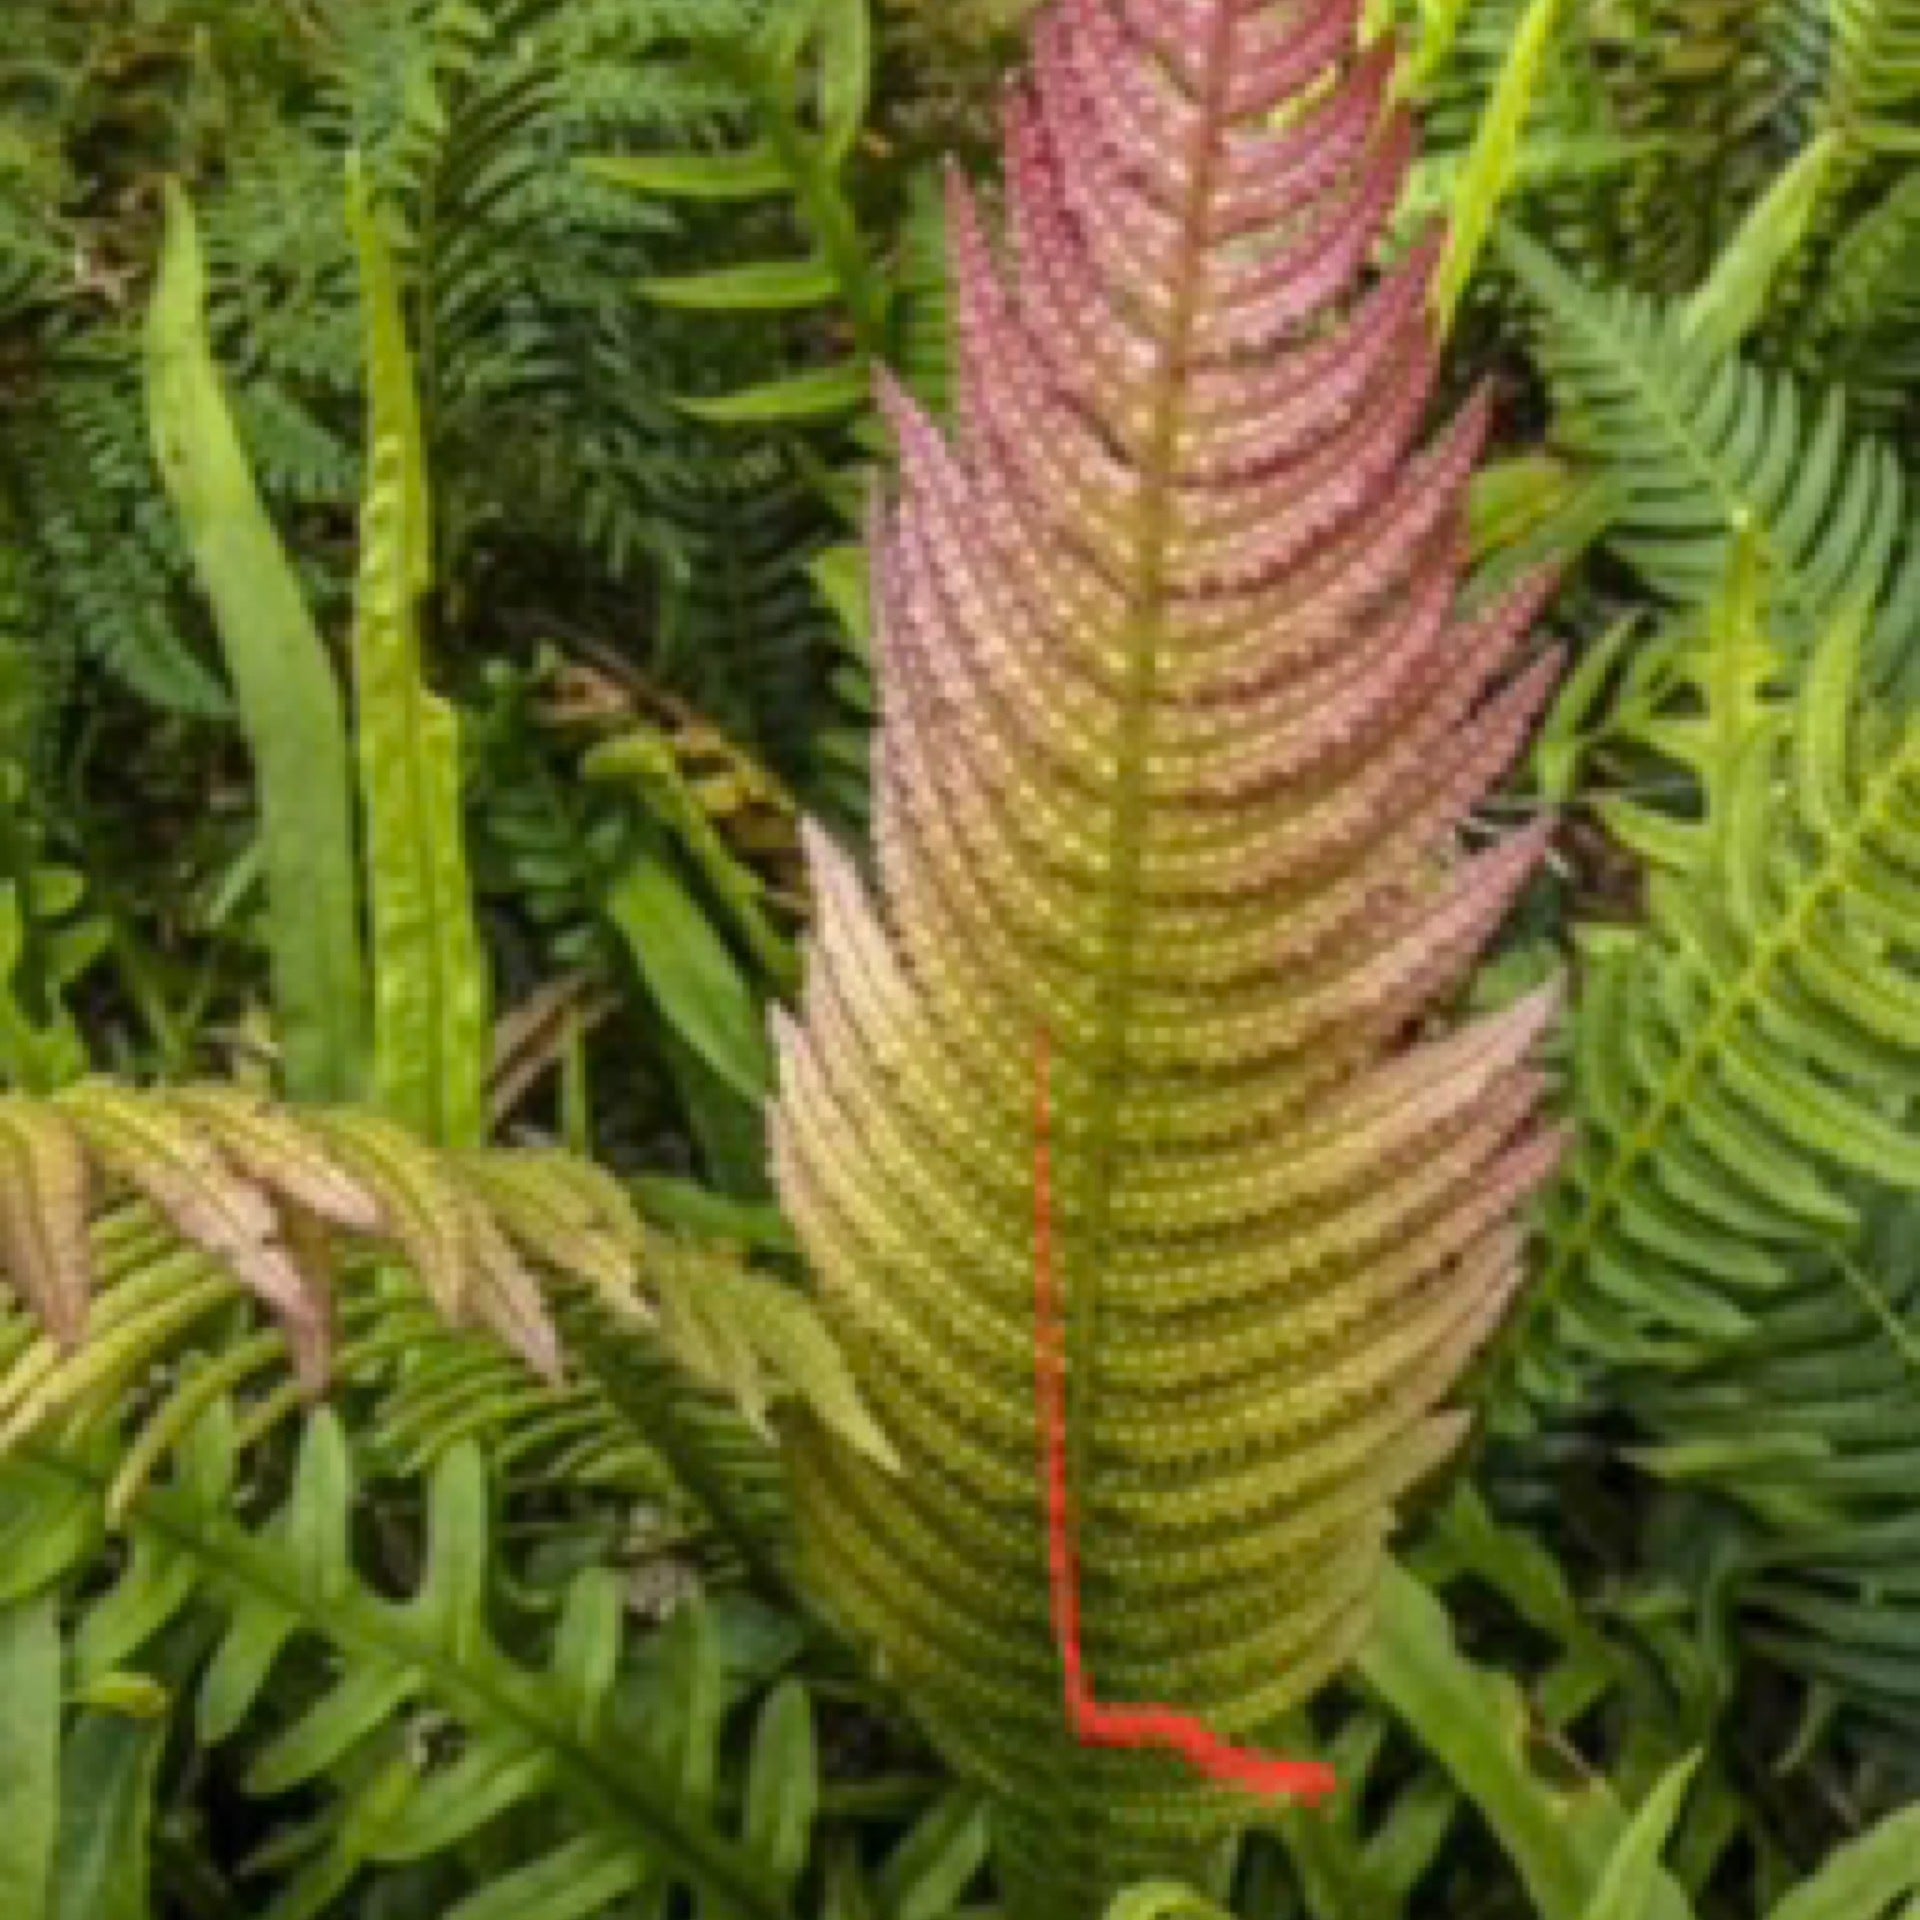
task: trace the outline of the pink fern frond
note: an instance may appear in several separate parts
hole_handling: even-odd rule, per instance
[[[1376,259],[1415,145],[1386,46],[1356,47],[1357,0],[1057,0],[1036,26],[1033,74],[1007,101],[1003,238],[957,176],[947,186],[960,364],[951,432],[883,381],[899,475],[872,528],[878,702],[873,875],[813,835],[818,916],[804,1016],[781,1031],[774,1166],[829,1316],[904,1465],[897,1477],[807,1436],[793,1455],[802,1561],[828,1604],[887,1657],[943,1747],[991,1788],[1007,1874],[1089,1912],[1129,1878],[1183,1872],[1245,1812],[1243,1789],[1318,1785],[1235,1746],[1338,1670],[1364,1632],[1395,1503],[1459,1439],[1446,1397],[1520,1283],[1515,1213],[1562,1152],[1531,1057],[1555,1007],[1550,994],[1449,1032],[1441,1016],[1540,861],[1547,825],[1469,851],[1462,828],[1521,753],[1556,671],[1528,637],[1550,583],[1531,579],[1485,607],[1461,604],[1466,492],[1491,420],[1485,393],[1428,432],[1440,357],[1426,317],[1439,240]],[[1024,1044],[1051,1038],[1045,1269],[1034,1297],[1033,1091]]]

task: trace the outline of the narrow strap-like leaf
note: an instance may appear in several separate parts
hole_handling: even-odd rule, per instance
[[[466,870],[456,715],[425,685],[419,627],[421,601],[432,576],[430,502],[418,407],[397,278],[375,209],[357,175],[351,204],[361,262],[368,359],[370,474],[362,521],[362,555],[353,648],[362,792],[367,824],[375,980],[374,1063],[376,1089],[385,1110],[439,1145],[474,1146],[484,1134],[490,991]]]
[[[289,1092],[307,1099],[347,1099],[361,1092],[366,997],[359,927],[358,872],[351,808],[351,770],[340,687],[290,562],[266,513],[232,420],[208,339],[201,248],[191,205],[178,185],[169,185],[167,231],[149,324],[147,354],[150,421],[158,462],[210,600],[258,779],[274,979],[274,1005]]]

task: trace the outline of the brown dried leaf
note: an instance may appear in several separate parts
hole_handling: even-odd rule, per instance
[[[274,1312],[284,1327],[302,1386],[316,1392],[327,1378],[330,1338],[324,1293],[309,1283],[283,1242],[281,1218],[269,1193],[238,1175],[216,1146],[180,1115],[136,1093],[96,1078],[57,1095],[58,1108],[77,1129],[96,1161],[151,1202],[185,1238],[205,1251]]]
[[[90,1285],[88,1230],[90,1178],[85,1146],[74,1128],[44,1104],[9,1095],[0,1099],[0,1254],[9,1277],[56,1344],[69,1355],[79,1346],[87,1326]]]

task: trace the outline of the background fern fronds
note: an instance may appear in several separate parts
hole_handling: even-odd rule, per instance
[[[243,1742],[245,1791],[263,1802],[300,1794],[319,1817],[283,1827],[276,1850],[284,1909],[319,1910],[353,1888],[430,1873],[446,1914],[474,1916],[567,1893],[569,1911],[582,1917],[617,1911],[638,1888],[689,1886],[738,1914],[783,1920],[818,1793],[809,1712],[797,1689],[763,1713],[757,1739],[780,1743],[777,1770],[749,1758],[745,1824],[720,1802],[723,1725],[731,1695],[719,1638],[703,1610],[690,1606],[657,1647],[654,1674],[643,1683],[632,1661],[620,1585],[610,1570],[589,1567],[565,1585],[550,1623],[532,1625],[501,1604],[490,1490],[477,1448],[458,1446],[435,1469],[426,1488],[416,1572],[398,1591],[369,1570],[353,1525],[357,1475],[348,1438],[327,1413],[308,1422],[283,1498],[262,1522],[237,1518],[238,1438],[230,1410],[216,1402],[198,1420],[169,1479],[145,1490],[126,1518],[130,1552],[116,1578],[83,1609],[71,1654],[82,1695],[128,1686],[143,1667],[189,1695],[195,1735],[207,1754]],[[83,1448],[42,1445],[0,1467],[8,1510],[66,1511],[65,1552],[7,1566],[0,1590],[15,1605],[63,1577],[92,1537],[104,1488],[96,1459]],[[515,1835],[511,1870],[499,1863],[500,1833]]]
[[[1804,668],[1788,666],[1747,565],[1722,599],[1667,714],[1643,731],[1686,776],[1675,808],[1618,801],[1606,817],[1649,867],[1648,925],[1591,932],[1573,1066],[1584,1135],[1548,1220],[1545,1295],[1573,1346],[1618,1362],[1682,1364],[1737,1342],[1810,1261],[1828,1263],[1854,1244],[1863,1226],[1860,1184],[1903,1193],[1920,1183],[1907,1117],[1920,1088],[1920,1000],[1908,977],[1917,910],[1906,879],[1919,760],[1912,720],[1878,700],[1865,676],[1868,622],[1860,612],[1831,624]]]
[[[248,1389],[284,1413],[289,1356],[302,1387],[316,1391],[339,1365],[358,1388],[374,1381],[397,1397],[394,1416],[415,1458],[427,1434],[448,1435],[422,1414],[436,1399],[454,1434],[549,1421],[624,1459],[683,1456],[702,1493],[729,1496],[740,1460],[744,1538],[760,1540],[767,1525],[765,1473],[670,1378],[675,1367],[763,1430],[774,1399],[796,1393],[855,1445],[883,1459],[889,1451],[806,1301],[722,1251],[700,1251],[644,1226],[612,1176],[555,1154],[435,1154],[387,1122],[348,1112],[294,1114],[228,1091],[182,1089],[148,1097],[90,1081],[43,1103],[13,1095],[0,1108],[0,1143],[7,1151],[0,1215],[7,1265],[35,1316],[0,1318],[0,1427],[14,1437],[58,1422],[69,1433],[116,1426],[131,1394],[147,1408],[122,1491],[136,1488],[211,1395]],[[405,1266],[442,1323],[484,1326],[556,1391],[540,1398],[456,1345],[431,1366],[409,1344],[421,1312],[400,1294],[391,1326],[370,1254]],[[281,1331],[245,1334],[208,1369],[189,1369],[169,1386],[165,1367],[233,1318],[235,1300],[248,1294],[270,1307]],[[601,1384],[589,1401],[557,1390],[566,1363],[550,1300],[580,1337],[579,1365]]]
[[[1523,234],[1509,228],[1500,252],[1540,312],[1539,358],[1558,406],[1556,436],[1569,452],[1589,462],[1607,483],[1612,511],[1609,542],[1654,590],[1684,608],[1705,605],[1727,575],[1737,534],[1745,529],[1766,561],[1781,614],[1797,630],[1816,635],[1852,604],[1871,610],[1876,672],[1896,674],[1920,637],[1920,572],[1915,566],[1913,480],[1893,447],[1855,428],[1845,390],[1808,388],[1790,374],[1764,370],[1694,337],[1677,308],[1617,290],[1596,293]]]

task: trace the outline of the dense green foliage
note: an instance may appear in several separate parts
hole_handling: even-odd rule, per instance
[[[621,1920],[675,1913],[934,1920],[1006,1898],[981,1781],[952,1767],[951,1689],[842,1635],[852,1610],[798,1587],[789,1498],[835,1446],[899,1473],[888,1417],[915,1390],[838,1346],[769,1178],[770,1016],[802,995],[814,909],[800,845],[809,820],[862,847],[877,707],[862,516],[894,448],[873,384],[890,372],[938,418],[953,404],[944,156],[997,196],[998,101],[1036,9],[1026,0],[6,0],[0,37],[0,1912],[10,1920]],[[1446,210],[1443,394],[1497,381],[1495,443],[1472,493],[1473,604],[1548,562],[1562,579],[1545,627],[1569,664],[1528,760],[1465,837],[1557,814],[1553,854],[1460,1002],[1490,1016],[1564,975],[1548,1078],[1576,1141],[1534,1214],[1523,1298],[1467,1383],[1481,1437],[1410,1499],[1362,1651],[1262,1741],[1337,1767],[1330,1811],[1262,1809],[1194,1878],[1122,1892],[1115,1920],[1227,1912],[1252,1920],[1911,1920],[1920,1903],[1920,418],[1920,8],[1911,0],[1365,0],[1427,135],[1383,260]],[[1025,1473],[1024,1375],[1009,1372],[994,1457]],[[1024,1084],[1032,1035],[1009,1032],[988,1090]]]

